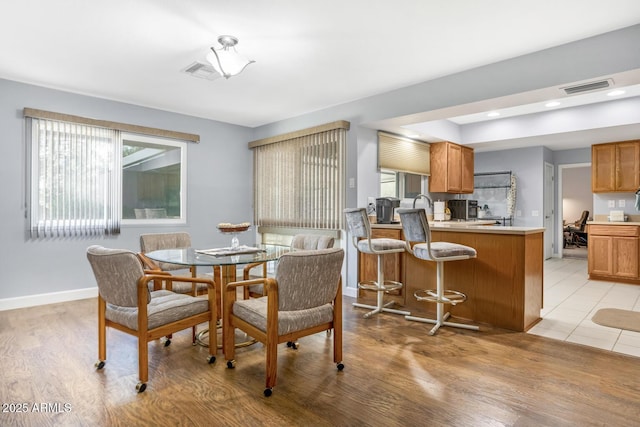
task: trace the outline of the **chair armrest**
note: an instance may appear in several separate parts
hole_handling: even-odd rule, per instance
[[[258,284],[263,284],[266,282],[266,278],[259,278],[255,279],[245,280],[227,283],[225,289],[227,290],[234,289],[238,287],[247,287]]]
[[[150,281],[154,280],[158,280],[162,281],[169,280],[173,282],[199,283],[203,283],[207,284],[208,288],[215,289],[215,282],[211,279],[200,277],[174,276],[170,274],[160,273],[154,271],[152,274],[146,274],[139,280],[138,285],[141,286],[146,285]]]
[[[248,264],[243,268],[243,278],[244,280],[248,280],[250,276],[250,271],[254,268],[259,266],[263,266],[263,275],[266,276],[266,261],[259,261],[261,262],[256,262]]]
[[[157,264],[152,260],[142,253],[137,253],[138,257],[141,261],[145,270],[160,271],[162,271],[158,264]]]

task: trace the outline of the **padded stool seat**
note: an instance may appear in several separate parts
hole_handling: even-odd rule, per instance
[[[477,257],[476,249],[464,245],[448,242],[431,242],[431,235],[425,211],[421,209],[406,209],[399,212],[407,245],[407,251],[419,259],[436,262],[436,289],[419,290],[414,293],[416,300],[436,303],[437,311],[435,319],[423,318],[409,315],[404,317],[408,320],[430,323],[436,325],[430,330],[429,335],[434,335],[441,326],[448,326],[474,330],[479,330],[478,326],[451,322],[447,321],[450,316],[449,312],[444,312],[444,304],[454,305],[466,301],[467,297],[464,293],[453,290],[445,290],[444,283],[444,262],[470,259]],[[411,247],[410,242],[425,242],[418,243]]]
[[[384,294],[396,290],[401,289],[404,285],[400,282],[384,279],[384,255],[402,253],[406,251],[406,245],[404,241],[395,239],[385,238],[371,238],[371,229],[368,217],[364,208],[344,209],[349,230],[351,234],[354,247],[361,253],[376,255],[378,257],[377,268],[377,280],[365,281],[358,283],[358,288],[365,290],[377,292],[377,302],[375,306],[361,303],[352,303],[354,307],[371,309],[372,310],[364,314],[365,319],[381,312],[387,312],[404,315],[411,315],[408,311],[389,308],[395,303],[394,301],[384,302]]]

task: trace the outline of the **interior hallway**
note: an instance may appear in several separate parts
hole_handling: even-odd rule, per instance
[[[615,308],[640,311],[640,286],[610,282],[588,280],[586,259],[560,258],[552,258],[544,262],[544,307],[542,311],[542,321],[528,331],[529,333],[565,341],[581,344],[625,354],[640,357],[640,333],[601,326],[591,321],[591,317],[601,308]]]

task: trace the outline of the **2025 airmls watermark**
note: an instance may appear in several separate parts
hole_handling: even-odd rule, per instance
[[[57,402],[36,402],[30,403],[26,402],[12,403],[4,403],[3,401],[0,412],[4,413],[65,413],[73,411],[71,403]]]

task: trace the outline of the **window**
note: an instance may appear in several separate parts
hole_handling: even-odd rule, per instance
[[[381,170],[380,181],[380,193],[381,197],[396,197],[402,199],[412,199],[423,192],[423,177],[419,175],[401,172],[397,172],[388,170]]]
[[[156,137],[125,132],[113,127],[113,122],[102,122],[108,126],[94,126],[91,122],[99,121],[26,108],[28,146],[30,205],[29,214],[30,230],[32,238],[119,234],[121,223],[185,223],[186,173],[186,145],[184,141],[160,136]],[[161,134],[173,132],[122,124],[121,127],[149,130]]]
[[[122,134],[122,218],[124,224],[145,222],[158,223],[184,222],[184,213],[186,189],[186,146],[184,142],[132,134]]]
[[[281,136],[253,142],[248,146],[254,150],[254,215],[256,225],[263,226],[298,228],[341,229],[345,199],[345,145],[348,122],[341,121]]]

